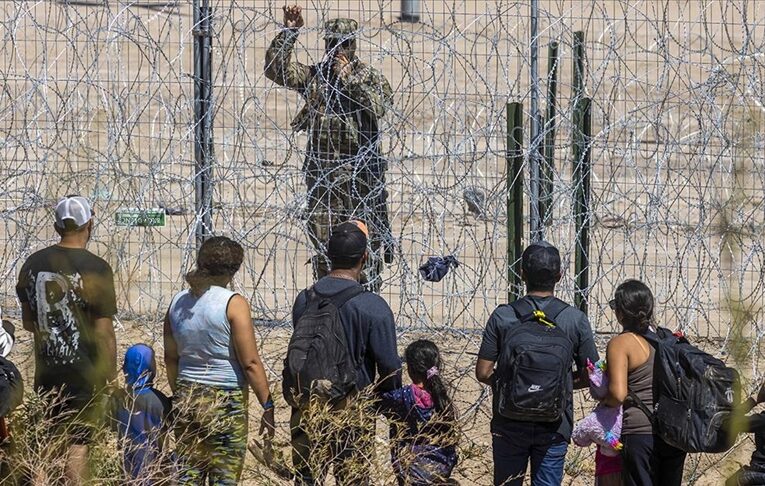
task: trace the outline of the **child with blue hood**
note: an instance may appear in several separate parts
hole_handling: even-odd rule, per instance
[[[432,341],[421,339],[410,344],[405,351],[407,370],[413,384],[381,394],[381,411],[391,422],[391,449],[392,463],[399,486],[442,486],[456,484],[450,477],[458,461],[457,448],[458,432],[456,428],[456,416],[453,404],[446,386],[440,376],[441,360],[438,348]]]
[[[159,472],[159,459],[168,425],[168,418],[172,406],[166,395],[154,388],[153,383],[156,372],[156,363],[153,349],[145,344],[135,344],[126,351],[122,369],[125,376],[126,387],[112,394],[112,423],[117,432],[123,455],[123,465],[125,473],[133,480],[140,480],[140,484],[151,484],[150,478]]]

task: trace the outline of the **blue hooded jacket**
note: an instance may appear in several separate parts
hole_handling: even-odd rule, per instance
[[[150,346],[143,344],[137,344],[130,347],[126,352],[122,369],[125,377],[127,388],[139,394],[147,392],[152,387],[154,378],[156,374],[156,367],[154,353]]]
[[[142,469],[155,462],[162,448],[162,441],[167,418],[171,408],[169,399],[161,392],[153,388],[153,382],[156,372],[154,353],[151,347],[144,344],[137,344],[127,349],[122,369],[125,376],[126,388],[116,393],[112,398],[113,402],[112,406],[113,422],[123,448],[124,469],[132,479],[144,479],[143,484],[150,484],[142,475]]]

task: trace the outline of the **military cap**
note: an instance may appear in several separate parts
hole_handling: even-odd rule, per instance
[[[324,37],[328,39],[345,39],[353,37],[358,29],[358,23],[355,19],[341,18],[337,18],[325,22],[324,28],[325,32]]]

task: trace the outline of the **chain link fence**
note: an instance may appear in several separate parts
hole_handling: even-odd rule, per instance
[[[551,216],[544,233],[565,255],[562,297],[573,301],[575,236],[573,166],[574,105],[579,94],[592,99],[590,234],[589,316],[597,333],[614,333],[617,325],[606,304],[614,289],[625,278],[645,279],[658,298],[660,322],[711,342],[711,350],[727,353],[738,350],[746,376],[757,379],[765,286],[763,275],[765,207],[763,5],[755,0],[708,1],[540,0],[539,28],[541,109],[550,104],[547,47],[557,41],[557,115],[542,126],[554,153]],[[196,224],[195,201],[193,16],[191,1],[13,1],[0,2],[0,151],[1,303],[5,316],[18,316],[13,285],[22,262],[30,253],[54,241],[51,210],[58,196],[77,192],[94,199],[98,221],[92,248],[115,268],[120,307],[121,346],[136,335],[155,341],[161,334],[160,318],[193,262]],[[530,115],[529,2],[474,0],[421,2],[420,23],[401,22],[398,0],[310,1],[303,4],[306,26],[300,33],[295,55],[307,65],[323,59],[322,24],[333,17],[350,17],[359,20],[358,57],[385,74],[394,91],[393,106],[381,123],[382,150],[388,162],[389,215],[398,245],[396,259],[384,269],[382,294],[393,308],[404,342],[424,333],[435,337],[453,366],[452,376],[465,422],[466,446],[484,452],[471,456],[459,474],[476,483],[490,469],[487,396],[471,375],[482,327],[495,306],[507,300],[507,216],[506,102],[522,102],[527,122]],[[306,155],[306,135],[292,132],[290,121],[302,106],[299,94],[277,86],[264,76],[266,48],[281,28],[282,2],[259,0],[212,0],[212,64],[214,121],[213,222],[214,232],[235,238],[246,247],[246,263],[234,285],[251,300],[272,377],[279,377],[294,296],[311,282],[311,246],[306,233],[306,190],[301,166]],[[167,214],[165,227],[117,226],[114,214],[127,208],[160,208]],[[424,282],[416,269],[427,257],[453,255],[461,262],[439,283]],[[717,485],[727,466],[717,457],[691,460],[690,482]],[[574,89],[574,32],[584,32],[583,92]],[[575,452],[567,470],[575,483],[591,476],[590,453]],[[523,144],[527,161],[531,142],[527,134]],[[590,407],[578,397],[579,414]]]

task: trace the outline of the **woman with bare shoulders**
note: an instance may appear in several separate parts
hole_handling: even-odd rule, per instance
[[[242,246],[226,237],[211,237],[201,245],[197,258],[197,268],[186,276],[190,288],[180,292],[173,298],[164,323],[165,362],[169,384],[174,393],[177,418],[175,426],[177,451],[182,461],[180,485],[236,485],[239,481],[246,452],[248,428],[248,388],[252,389],[263,408],[261,427],[268,450],[274,433],[274,406],[264,365],[259,355],[249,304],[245,297],[227,288],[243,262],[244,252]]]
[[[653,375],[655,350],[643,335],[654,331],[654,298],[651,291],[642,281],[628,280],[617,287],[614,297],[609,303],[624,331],[609,341],[607,351],[609,395],[604,402],[610,406],[624,405],[622,433],[621,440],[624,445],[622,478],[625,486],[649,486],[654,485],[681,486],[685,453],[668,445],[654,433],[650,418],[627,397],[636,396],[651,410],[653,403]]]

